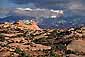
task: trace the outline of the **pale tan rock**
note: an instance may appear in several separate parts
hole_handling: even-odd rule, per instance
[[[85,56],[80,55],[70,54],[67,56],[72,57],[85,57]]]
[[[85,54],[85,40],[76,40],[72,41],[67,47],[67,50],[77,51],[80,52],[84,52]]]
[[[14,53],[13,57],[19,57],[19,54],[15,53]]]
[[[11,36],[16,36],[16,34],[3,34],[6,36],[13,37]]]
[[[28,45],[24,45],[17,43],[12,43],[8,45],[11,47],[13,47],[22,49],[26,49],[34,51],[37,50],[50,50],[52,48],[50,46],[46,46],[39,44],[34,44]]]
[[[32,48],[30,49],[33,50],[50,50],[52,48],[50,46],[46,46],[39,44],[34,44]]]
[[[7,41],[12,42],[13,40],[14,43],[18,43],[26,41],[24,38],[12,38]]]
[[[0,52],[0,57],[10,57],[11,55],[12,54],[8,51],[4,52]]]

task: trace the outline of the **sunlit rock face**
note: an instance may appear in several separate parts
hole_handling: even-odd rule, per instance
[[[39,27],[35,21],[30,21],[26,20],[22,21],[21,20],[17,22],[17,27],[18,25],[20,29],[24,29],[35,30],[43,30],[40,28]]]

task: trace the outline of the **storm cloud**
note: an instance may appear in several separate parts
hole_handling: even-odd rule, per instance
[[[44,8],[49,9],[53,9],[57,10],[55,9],[61,10],[65,10],[65,11],[69,10],[73,12],[73,13],[85,15],[85,0],[0,0],[0,8]]]
[[[9,2],[10,3],[17,4],[17,6],[20,6],[25,7],[23,6],[24,4],[26,8],[27,7],[30,5],[41,8],[45,8],[52,9],[50,8],[57,9],[68,9],[72,10],[77,9],[83,9],[84,11],[85,7],[84,4],[85,6],[85,0],[8,0]]]
[[[26,7],[37,8],[35,7],[42,8],[55,9],[72,9],[70,10],[79,9],[84,9],[85,8],[84,4],[85,6],[85,0],[0,0],[0,7],[23,7],[21,8]]]

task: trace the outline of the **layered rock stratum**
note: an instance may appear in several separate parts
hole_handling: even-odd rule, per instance
[[[85,28],[84,26],[76,28],[58,29],[43,29],[39,28],[39,27],[36,22],[32,21],[31,23],[27,24],[21,21],[14,23],[4,22],[6,23],[1,23],[0,26],[0,57],[85,57],[85,38],[84,40],[85,36]]]

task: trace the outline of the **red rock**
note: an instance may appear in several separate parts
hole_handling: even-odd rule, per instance
[[[22,29],[26,28],[32,30],[41,30],[38,26],[36,22],[34,22],[33,20],[31,25],[28,25],[24,24],[21,20],[19,23],[18,21],[18,25],[17,23],[18,27],[20,27]]]

